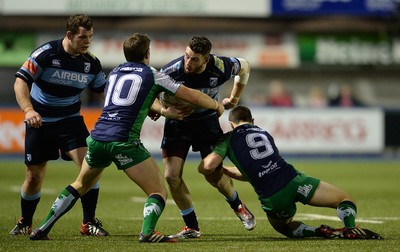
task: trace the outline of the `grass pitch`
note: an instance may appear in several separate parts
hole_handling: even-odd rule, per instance
[[[358,225],[372,230],[383,236],[386,240],[330,240],[314,238],[291,240],[274,231],[266,219],[265,214],[260,207],[257,197],[248,183],[235,181],[235,185],[241,198],[257,218],[257,226],[254,231],[247,232],[217,190],[210,186],[197,171],[197,159],[188,161],[183,174],[194,199],[196,210],[203,236],[199,239],[183,240],[173,244],[138,244],[138,235],[141,228],[145,195],[124,173],[111,166],[102,175],[99,203],[96,214],[111,235],[107,237],[82,237],[79,232],[82,215],[81,203],[77,202],[73,209],[58,221],[49,234],[51,241],[30,241],[27,236],[8,236],[20,214],[20,197],[19,189],[24,177],[24,165],[22,159],[10,160],[2,158],[0,166],[0,251],[180,251],[327,251],[400,251],[400,187],[398,183],[400,176],[400,166],[398,161],[368,160],[286,160],[294,164],[296,168],[318,178],[334,184],[344,189],[355,199],[358,206]],[[75,179],[78,170],[71,162],[53,161],[49,165],[42,193],[42,197],[35,214],[33,227],[37,227],[46,215],[59,191]],[[319,208],[298,204],[297,219],[311,225],[327,224],[336,227],[342,227],[334,209]],[[168,200],[166,208],[156,228],[164,234],[170,234],[178,232],[184,224],[177,207],[172,200]],[[163,170],[162,164],[159,169]]]

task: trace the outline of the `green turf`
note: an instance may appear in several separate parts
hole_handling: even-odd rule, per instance
[[[260,208],[256,195],[248,183],[234,181],[242,199],[257,217],[257,227],[251,232],[245,230],[228,205],[215,189],[210,186],[196,170],[196,162],[189,162],[185,169],[184,176],[194,199],[197,214],[203,234],[202,238],[186,240],[173,244],[139,244],[137,238],[141,225],[144,193],[121,172],[116,170],[114,166],[109,167],[103,174],[97,215],[112,236],[106,237],[82,237],[79,232],[82,213],[80,202],[56,224],[50,234],[51,241],[29,241],[27,236],[12,237],[8,235],[20,213],[20,205],[19,189],[24,177],[24,166],[22,160],[14,161],[1,160],[0,165],[0,251],[165,251],[335,251],[399,251],[400,245],[399,237],[400,207],[400,188],[398,184],[400,176],[400,166],[398,162],[373,160],[363,161],[345,161],[321,160],[317,161],[293,160],[294,165],[300,170],[343,188],[354,197],[358,205],[358,224],[382,235],[386,239],[381,241],[373,240],[335,240],[313,239],[290,240],[275,232],[266,220],[264,212]],[[34,228],[43,220],[59,191],[72,181],[77,174],[77,170],[72,163],[55,161],[50,162],[41,198],[34,220]],[[335,217],[337,212],[333,209],[309,207],[299,204],[297,215],[302,221],[316,226],[322,223],[340,228],[341,224]],[[177,207],[169,201],[157,227],[160,232],[167,234],[178,232],[183,225]],[[310,218],[317,215],[317,219]]]

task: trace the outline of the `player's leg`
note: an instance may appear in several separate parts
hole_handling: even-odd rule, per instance
[[[47,134],[51,131],[51,126],[45,125],[39,128],[33,128],[26,125],[25,144],[25,166],[26,164],[25,178],[21,188],[20,204],[21,208],[21,216],[13,229],[11,230],[10,235],[31,234],[33,217],[41,196],[41,189],[45,177],[47,165],[47,161],[59,158],[58,146],[52,141],[54,139],[51,134]]]
[[[26,235],[31,233],[32,229],[33,216],[36,210],[38,204],[40,200],[41,193],[41,189],[44,179],[46,171],[47,166],[47,162],[36,165],[27,165],[26,170],[25,179],[21,187],[21,197],[20,199],[21,215],[14,228],[10,231],[9,235]]]
[[[245,229],[250,231],[254,229],[256,225],[256,219],[244,203],[240,200],[238,193],[235,188],[232,179],[224,173],[223,174],[222,163],[214,172],[205,176],[206,180],[220,192],[242,223]]]
[[[168,156],[163,159],[165,170],[165,178],[169,187],[171,195],[179,209],[185,224],[181,231],[176,234],[176,237],[184,238],[197,238],[201,236],[200,230],[192,200],[192,197],[186,184],[183,178],[183,168],[185,162],[183,158],[176,156]]]
[[[262,209],[266,212],[269,221],[275,230],[289,238],[317,237],[318,235],[316,231],[317,227],[309,226],[299,221],[293,220],[297,210],[296,202],[300,200],[302,202],[308,202],[318,186],[319,180],[314,179],[312,180],[300,173],[291,180],[281,189],[270,196],[270,197],[261,199]]]
[[[30,236],[30,240],[44,240],[48,239],[48,234],[58,219],[62,217],[66,213],[75,205],[76,201],[90,189],[100,178],[102,172],[105,168],[90,168],[84,159],[82,167],[78,176],[76,180],[72,184],[68,186],[58,195],[49,212],[44,220],[37,229],[34,230]]]
[[[76,117],[63,120],[60,124],[59,130],[61,137],[59,137],[61,144],[61,150],[66,153],[62,155],[63,159],[70,160],[72,159],[79,169],[80,169],[87,150],[87,146],[86,139],[89,134],[82,117]],[[81,197],[82,208],[83,212],[83,219],[81,224],[80,233],[83,235],[106,236],[110,234],[102,227],[102,223],[95,217],[99,194],[99,183],[96,183],[86,194]],[[70,126],[74,124],[74,128]]]
[[[157,165],[153,158],[149,157],[141,162],[124,170],[128,177],[140,187],[145,192],[148,197],[145,203],[143,212],[144,216],[143,222],[139,238],[139,242],[176,242],[175,238],[163,235],[155,231],[156,225],[165,207],[165,202],[167,198],[167,191],[164,185],[164,181]]]
[[[192,198],[188,188],[183,178],[183,172],[185,160],[192,142],[193,134],[200,134],[191,124],[186,121],[179,121],[166,119],[164,129],[164,134],[162,144],[162,152],[165,171],[164,175],[168,185],[171,195],[178,207],[185,224],[181,232],[177,233],[175,237],[188,238],[197,238],[201,236],[200,230],[192,200]]]
[[[357,210],[355,203],[351,196],[341,189],[333,185],[323,181],[321,181],[318,186],[314,194],[310,200],[308,204],[314,206],[322,207],[337,208],[338,216],[341,220],[344,226],[348,228],[355,228],[355,221]]]
[[[357,209],[353,199],[352,199],[350,195],[338,187],[323,181],[321,181],[316,191],[308,204],[315,206],[335,208],[337,209],[338,216],[342,221],[344,228],[336,229],[330,227],[326,225],[322,225],[317,229],[317,233],[321,236],[327,238],[361,239],[383,239],[380,235],[370,230],[362,228],[356,226],[356,220]]]
[[[246,230],[253,230],[256,225],[256,219],[246,206],[241,200],[237,191],[234,186],[232,179],[230,177],[223,173],[222,162],[215,170],[213,173],[205,175],[206,180],[220,192],[238,217]],[[223,133],[217,117],[211,117],[203,122],[200,129],[198,129],[198,134],[194,136],[193,145],[193,149],[199,150],[202,158],[205,158],[211,151],[218,139]]]

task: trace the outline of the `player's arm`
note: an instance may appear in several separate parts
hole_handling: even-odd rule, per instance
[[[247,181],[247,180],[242,174],[237,167],[233,166],[223,166],[223,170],[224,174],[225,174],[230,177],[237,180],[243,181]]]
[[[198,170],[201,173],[205,175],[208,175],[214,172],[217,167],[222,163],[223,159],[220,155],[214,152],[211,152],[211,153],[207,155],[207,157],[203,159],[199,165]]]
[[[247,84],[250,74],[250,66],[247,60],[241,58],[237,58],[241,64],[241,68],[239,72],[234,78],[233,88],[232,88],[230,97],[228,98],[223,99],[222,104],[224,105],[225,109],[230,109],[236,106],[238,103],[240,99],[242,93],[244,89]]]
[[[29,88],[27,83],[22,79],[18,77],[17,77],[14,84],[14,90],[17,102],[19,105],[21,109],[25,114],[25,120],[28,125],[32,127],[37,128],[41,126],[42,124],[42,119],[39,113],[37,113],[34,109],[32,104],[30,100]]]
[[[219,116],[223,114],[224,110],[224,106],[222,105],[217,101],[200,91],[181,85],[178,89],[175,95],[178,98],[184,101],[205,109],[212,109],[216,111],[217,111],[218,115]]]

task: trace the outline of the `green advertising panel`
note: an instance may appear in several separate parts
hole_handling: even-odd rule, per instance
[[[306,65],[312,64],[323,65],[379,65],[386,66],[400,63],[400,44],[398,39],[388,39],[387,37],[381,38],[374,35],[328,35],[306,34],[298,34],[298,45],[301,63],[301,64]]]
[[[0,66],[5,67],[13,67],[22,65],[36,46],[36,34],[32,33],[24,33],[4,32],[0,32]]]

